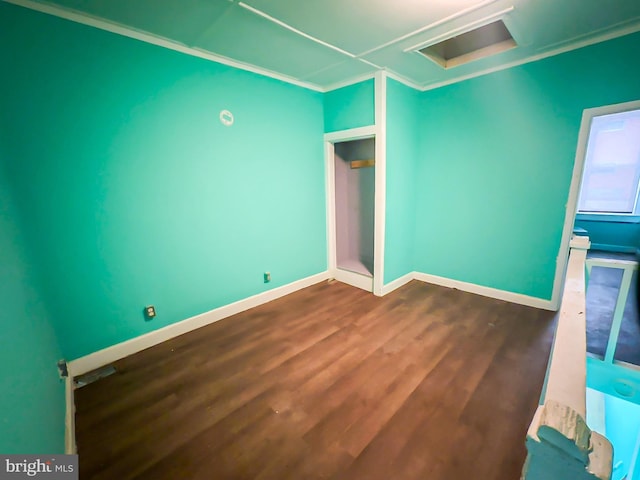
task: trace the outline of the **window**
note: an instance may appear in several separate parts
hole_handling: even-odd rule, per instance
[[[578,213],[620,215],[640,215],[640,207],[638,200],[640,177],[640,101],[600,109],[593,109],[585,150],[583,175],[578,206]],[[598,115],[598,111],[609,111]]]

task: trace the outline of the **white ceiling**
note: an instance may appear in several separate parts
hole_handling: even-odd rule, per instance
[[[320,90],[330,89],[370,74],[383,68],[420,88],[430,88],[500,68],[640,30],[640,0],[269,0],[6,0],[13,3],[168,46],[217,59]],[[413,50],[490,22],[502,18],[518,44],[517,48],[446,70]]]

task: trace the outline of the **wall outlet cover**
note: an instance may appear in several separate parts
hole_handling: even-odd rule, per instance
[[[156,317],[156,311],[154,306],[153,305],[149,305],[144,308],[144,314],[146,319],[151,319],[155,317]]]

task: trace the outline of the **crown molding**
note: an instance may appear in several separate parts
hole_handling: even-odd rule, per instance
[[[274,79],[318,92],[325,91],[322,87],[316,84],[302,81],[298,79],[269,70],[235,60],[197,48],[190,47],[172,40],[143,31],[130,28],[121,24],[92,16],[69,9],[32,0],[2,0],[2,1],[32,10],[120,35],[189,55]]]

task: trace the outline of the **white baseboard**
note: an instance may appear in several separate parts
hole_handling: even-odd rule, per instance
[[[329,273],[325,271],[288,284],[209,311],[109,347],[68,362],[69,374],[71,378],[88,372],[168,340],[228,317],[266,303],[299,290],[328,279]]]
[[[65,385],[65,402],[66,406],[65,423],[65,454],[76,454],[77,450],[76,446],[75,429],[75,415],[74,388],[73,378],[70,376],[64,377]]]
[[[331,277],[341,282],[369,292],[373,292],[373,279],[372,277],[340,269],[336,269],[331,272]]]
[[[411,281],[415,278],[416,272],[410,272],[387,284],[383,286],[381,292],[383,296],[403,286]]]
[[[558,309],[553,306],[552,301],[497,289],[478,285],[429,274],[414,272],[414,278],[421,281],[450,288],[454,288],[459,290],[513,303],[524,305],[547,310],[555,311]]]
[[[70,378],[83,374],[183,334],[276,299],[330,278],[334,278],[339,281],[370,292],[373,290],[373,281],[371,277],[341,270],[337,270],[330,272],[326,271],[209,311],[101,350],[68,362],[68,366]],[[387,294],[399,288],[414,279],[425,282],[501,300],[548,310],[555,310],[550,300],[547,300],[437,276],[418,272],[413,272],[403,276],[384,286],[382,294]],[[73,382],[68,388],[71,393],[67,401],[67,418],[74,418],[69,406],[73,404]]]

